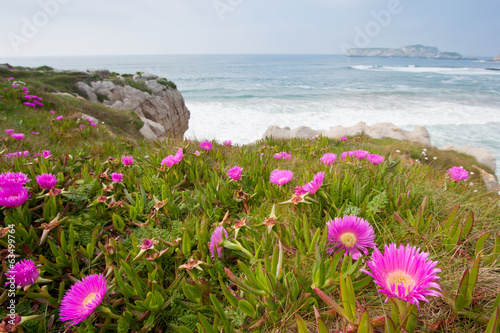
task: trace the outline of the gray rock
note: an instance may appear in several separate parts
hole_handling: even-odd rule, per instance
[[[131,78],[135,81],[143,81],[145,80],[141,77],[142,76],[137,74],[135,75]]]
[[[144,122],[144,126],[140,129],[141,134],[147,139],[150,140],[155,140],[161,137],[165,134],[165,130],[163,126],[149,119],[142,117],[141,116],[141,120]]]
[[[90,119],[92,122],[99,123],[101,122],[96,118],[92,116],[82,113],[80,118],[83,120]],[[88,124],[83,123],[86,125]]]
[[[144,80],[153,80],[158,78],[158,75],[157,75],[150,73],[142,73],[141,76]]]
[[[109,70],[105,69],[88,69],[85,71],[91,75],[96,75],[96,74],[101,78],[105,78],[111,74]]]
[[[60,96],[66,96],[75,98],[76,96],[73,95],[69,93],[59,92],[53,92],[52,94]]]
[[[79,90],[84,93],[85,96],[92,102],[99,102],[96,95],[95,91],[96,90],[83,82],[78,82],[76,85],[78,89]]]
[[[263,136],[264,137],[272,137],[282,139],[289,139],[297,137],[298,138],[311,138],[316,136],[320,134],[320,131],[316,131],[308,127],[304,126],[299,127],[292,130],[288,127],[281,128],[277,126],[271,125],[267,129]]]
[[[496,158],[494,154],[485,148],[481,148],[475,147],[468,145],[460,147],[451,145],[447,145],[439,148],[441,150],[451,150],[466,154],[472,156],[476,158],[477,162],[482,164],[493,170],[497,169],[496,168]]]
[[[496,62],[500,62],[500,54],[498,55],[494,58],[490,60],[487,61]]]

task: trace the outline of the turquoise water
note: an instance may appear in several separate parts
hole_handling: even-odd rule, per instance
[[[449,144],[483,147],[493,151],[500,165],[500,72],[485,68],[500,68],[500,64],[468,60],[443,60],[384,58],[350,58],[334,55],[168,55],[164,56],[120,56],[0,59],[14,65],[36,66],[47,65],[62,69],[106,68],[120,73],[151,72],[174,81],[183,95],[191,112],[190,128],[186,134],[189,138],[225,140],[229,139],[238,144],[250,143],[260,138],[269,125],[296,127],[305,125],[317,129],[326,129],[335,125],[351,126],[362,120],[370,125],[380,122],[391,122],[404,129],[411,130],[418,125],[426,126],[430,134],[432,144],[437,147]]]

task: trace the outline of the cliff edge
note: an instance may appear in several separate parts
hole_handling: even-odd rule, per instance
[[[85,82],[78,82],[77,87],[90,101],[103,104],[116,109],[130,109],[139,115],[144,125],[139,131],[147,140],[154,140],[169,137],[182,138],[189,126],[190,111],[186,107],[183,97],[172,82],[149,73],[142,73],[135,75],[117,75],[111,76],[105,71],[88,70],[89,73],[98,76],[100,80]]]

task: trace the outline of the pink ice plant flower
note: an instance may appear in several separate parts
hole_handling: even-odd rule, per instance
[[[23,205],[27,200],[30,196],[27,189],[21,185],[13,185],[0,188],[0,206],[9,207],[19,207]]]
[[[349,215],[341,218],[336,218],[327,223],[328,231],[328,243],[330,246],[327,250],[328,253],[337,253],[338,251],[345,250],[345,255],[351,255],[353,259],[357,260],[362,255],[368,255],[368,248],[373,248],[377,245],[374,243],[375,237],[373,228],[369,222],[362,218],[353,215]]]
[[[320,159],[320,160],[323,164],[324,165],[330,165],[334,163],[337,157],[337,155],[333,153],[325,153]]]
[[[274,154],[274,158],[277,159],[291,159],[292,157],[293,156],[289,153],[285,152],[282,152]]]
[[[342,141],[346,141],[347,139],[348,138],[344,136],[342,137],[341,138]]]
[[[352,152],[352,155],[356,158],[360,160],[362,160],[366,159],[369,154],[369,152],[364,150],[356,150]]]
[[[25,287],[34,284],[39,277],[40,273],[32,260],[21,260],[14,265],[6,274],[8,281],[4,284],[6,285],[10,284],[10,281],[12,281],[19,287]]]
[[[63,117],[61,114],[60,116],[56,117],[56,120],[60,121],[61,119],[62,121]]]
[[[222,252],[223,246],[219,244],[222,242],[223,238],[223,232],[225,236],[225,238],[229,237],[227,232],[224,228],[223,226],[220,226],[216,228],[215,229],[212,234],[209,243],[209,247],[212,259],[216,260],[215,259],[215,254],[217,254],[217,257],[221,258],[222,256]],[[214,249],[215,247],[216,251]]]
[[[123,178],[123,174],[122,173],[118,173],[115,172],[111,173],[112,182],[117,183],[118,183],[122,182]]]
[[[227,171],[227,176],[235,181],[237,181],[241,179],[242,168],[239,166],[235,166]]]
[[[341,158],[344,163],[346,159],[348,156],[349,158],[353,156],[353,152],[349,151],[348,152],[344,152],[341,154]]]
[[[50,173],[46,173],[36,176],[36,180],[39,186],[43,189],[49,190],[53,189],[56,185],[58,181],[55,175],[53,175]]]
[[[133,156],[123,156],[121,159],[123,164],[129,166],[127,165],[132,165],[134,161]]]
[[[231,146],[232,144],[231,140],[227,140],[222,143],[227,146]]]
[[[69,322],[70,325],[75,325],[87,319],[103,301],[107,291],[107,285],[105,277],[101,274],[93,274],[95,275],[90,275],[75,283],[66,293],[61,301],[60,310],[60,319],[64,322]]]
[[[6,187],[14,185],[19,185],[23,186],[27,183],[31,181],[26,174],[25,174],[21,172],[3,172],[5,173],[0,173],[0,187]]]
[[[33,131],[32,130],[32,134],[37,135],[39,135],[39,132]]]
[[[295,195],[298,196],[302,195],[308,192],[312,195],[316,193],[319,188],[321,187],[325,174],[324,172],[320,172],[316,174],[315,174],[312,181],[302,186],[296,187],[294,190]]]
[[[14,130],[12,129],[6,129],[5,132],[7,135],[12,135],[14,132]]]
[[[184,157],[182,148],[180,148],[175,155],[170,155],[165,158],[161,161],[161,165],[164,165],[168,167],[171,167],[176,164],[180,162],[183,158]]]
[[[9,77],[9,81],[13,81],[14,79],[14,77]]]
[[[210,151],[212,148],[212,144],[208,141],[204,141],[200,143],[200,147],[205,150],[208,151]]]
[[[47,158],[51,156],[51,152],[48,150],[43,150],[42,152],[42,156],[45,158]]]
[[[369,154],[367,158],[368,161],[373,165],[377,165],[383,162],[384,161],[384,157],[380,155],[374,154]]]
[[[50,110],[49,112],[50,114],[54,114],[57,112],[54,110]]]
[[[419,306],[420,301],[428,302],[426,296],[442,296],[440,285],[436,282],[441,278],[436,275],[441,272],[441,269],[436,268],[437,262],[428,260],[429,253],[424,252],[420,252],[420,248],[414,247],[407,244],[406,247],[402,244],[398,247],[393,243],[384,246],[384,255],[376,248],[367,264],[371,271],[360,270],[374,278],[374,282],[380,287],[379,292],[387,296],[386,303],[388,299],[393,297]]]
[[[21,140],[23,139],[25,135],[22,133],[15,133],[11,134],[11,137],[17,140]]]
[[[448,170],[447,171],[451,179],[455,181],[456,182],[460,182],[458,181],[464,180],[468,178],[469,172],[461,167],[453,167]]]
[[[289,170],[284,170],[276,169],[271,172],[270,177],[270,182],[280,186],[287,184],[293,177],[293,172]]]

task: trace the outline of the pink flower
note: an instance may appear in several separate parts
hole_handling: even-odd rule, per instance
[[[6,207],[18,207],[23,205],[27,200],[30,196],[27,189],[22,186],[23,185],[17,184],[6,186],[2,186],[0,189],[0,205]]]
[[[58,181],[56,177],[56,176],[53,175],[49,173],[45,173],[40,175],[36,176],[36,180],[39,186],[44,189],[49,190],[53,189],[56,185]]]
[[[238,166],[235,166],[227,171],[227,176],[235,181],[237,181],[241,178],[242,168]]]
[[[223,246],[220,245],[223,239],[223,232],[225,236],[227,239],[228,235],[228,234],[226,230],[225,230],[223,226],[219,226],[213,231],[209,244],[209,248],[211,255],[211,256],[215,261],[215,255],[216,253],[218,258],[222,257],[222,252]],[[214,249],[215,247],[216,251]]]
[[[123,174],[122,173],[118,173],[114,172],[111,174],[112,182],[117,183],[118,183],[122,182],[123,178]]]
[[[320,172],[316,174],[315,174],[312,181],[302,186],[304,191],[309,193],[312,194],[316,193],[319,188],[321,187],[325,174],[324,172]]]
[[[132,165],[134,161],[133,157],[131,156],[123,156],[121,160],[124,165]]]
[[[270,182],[280,186],[287,184],[293,177],[293,172],[289,170],[282,170],[276,169],[271,172],[270,177]]]
[[[183,150],[182,148],[179,148],[174,156],[174,160],[175,164],[179,163],[183,158],[184,157]]]
[[[348,138],[344,136],[342,137],[341,138],[342,141],[346,141],[347,139]]]
[[[344,152],[341,154],[341,158],[344,163],[347,157],[351,157],[353,156],[353,152],[351,151],[347,151],[349,152]]]
[[[94,127],[98,125],[97,123],[93,122],[91,122],[90,125]]]
[[[49,112],[50,114],[54,114],[57,112],[53,110],[50,110]]]
[[[232,143],[231,140],[227,140],[222,143],[227,146],[231,146]]]
[[[9,281],[13,281],[18,287],[25,287],[34,284],[39,277],[40,273],[32,260],[22,260],[18,262],[10,269],[6,275]],[[11,282],[8,282],[4,285],[7,285]]]
[[[47,158],[51,156],[51,152],[47,150],[43,150],[42,152],[42,156],[47,159]]]
[[[165,158],[161,161],[161,165],[165,165],[167,167],[171,167],[176,164],[180,162],[183,158],[183,150],[181,147],[174,156],[170,155]]]
[[[208,151],[210,151],[212,147],[212,144],[208,141],[204,141],[200,143],[200,147],[205,150]]]
[[[13,81],[14,79],[14,77],[9,77],[9,81]]]
[[[60,318],[63,322],[68,321],[71,326],[75,325],[87,319],[102,302],[107,291],[107,284],[104,275],[100,274],[94,274],[86,277],[74,284],[65,294],[61,302],[60,309]]]
[[[194,154],[197,156],[200,156],[201,155],[200,152],[196,150]]]
[[[282,152],[274,154],[274,158],[277,159],[291,159],[292,157],[292,155],[288,153],[284,152]]]
[[[401,244],[398,249],[394,243],[388,245],[384,245],[384,255],[375,247],[371,260],[367,262],[370,271],[362,269],[361,271],[373,277],[376,284],[380,287],[379,292],[387,296],[386,302],[389,297],[394,297],[400,300],[405,301],[418,306],[420,301],[428,302],[426,296],[442,296],[440,292],[441,288],[437,282],[440,278],[436,275],[442,271],[435,267],[438,262],[429,260],[428,261],[429,253],[421,252],[419,248]]]
[[[82,124],[82,125],[79,126],[79,130],[83,130],[86,126]]]
[[[355,150],[357,151],[353,151],[352,154],[354,157],[360,160],[366,159],[369,154],[369,152],[364,150]]]
[[[63,117],[61,114],[60,116],[56,117],[56,120],[60,121],[61,119],[62,121]]]
[[[11,137],[17,140],[21,140],[23,139],[25,135],[22,133],[15,133],[11,134]]]
[[[24,105],[32,107],[34,107],[37,105],[35,103],[27,102],[23,102]]]
[[[11,135],[15,132],[14,131],[13,129],[6,129],[5,132],[6,134]]]
[[[11,88],[17,88],[19,86],[15,84],[11,86],[13,87]]]
[[[450,178],[456,182],[467,179],[469,174],[467,170],[466,170],[461,167],[453,167],[446,171],[449,173],[450,177]]]
[[[308,192],[304,189],[304,187],[302,186],[297,186],[296,188],[295,186],[294,192],[295,196],[299,196],[303,195]]]
[[[145,238],[139,247],[143,250],[148,250],[153,248],[155,244],[153,240]]]
[[[373,228],[368,221],[354,215],[349,215],[342,218],[336,218],[327,223],[328,231],[328,243],[332,246],[326,250],[329,253],[337,252],[341,250],[346,250],[345,255],[351,255],[353,259],[357,260],[362,254],[368,255],[368,251],[367,248],[375,248],[376,244],[374,243],[375,237]]]
[[[320,158],[321,162],[325,165],[330,165],[334,163],[337,157],[337,155],[333,153],[326,153]]]
[[[33,131],[32,130],[32,134],[37,135],[39,135],[39,132]]]
[[[383,162],[384,161],[384,157],[380,155],[374,154],[369,154],[367,158],[370,163],[374,165],[377,165]]]

